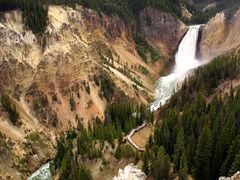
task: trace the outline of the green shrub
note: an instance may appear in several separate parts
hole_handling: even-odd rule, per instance
[[[148,62],[147,55],[148,53],[150,56],[150,58],[151,62],[155,62],[160,59],[161,56],[159,54],[156,49],[155,49],[150,45],[148,43],[145,39],[145,38],[140,35],[135,39],[136,44],[136,48],[138,53],[145,62]]]
[[[33,142],[37,141],[41,138],[40,137],[38,132],[33,132],[31,133],[25,137],[27,139]]]
[[[1,103],[4,109],[9,115],[10,120],[15,126],[18,121],[19,117],[19,113],[17,111],[16,106],[15,104],[11,102],[11,100],[9,96],[3,93],[1,95]]]
[[[75,111],[76,109],[76,104],[73,96],[71,93],[70,97],[69,102],[71,110],[71,111]]]

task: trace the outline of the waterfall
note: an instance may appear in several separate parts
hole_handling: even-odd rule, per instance
[[[175,56],[175,66],[173,71],[170,75],[162,77],[158,80],[156,85],[155,92],[156,95],[155,100],[150,106],[151,111],[154,111],[158,109],[161,105],[165,104],[168,99],[170,98],[177,86],[181,86],[181,84],[184,80],[191,70],[197,67],[202,64],[196,59],[195,55],[196,53],[197,42],[200,26],[201,25],[195,25],[193,26],[189,26],[189,30],[188,31],[182,40],[180,44],[177,52]]]

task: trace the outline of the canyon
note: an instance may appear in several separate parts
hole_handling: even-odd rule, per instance
[[[108,101],[102,94],[102,89],[96,82],[96,78],[100,79],[104,75],[113,81],[118,89],[122,91],[135,102],[148,105],[158,98],[151,106],[152,110],[157,110],[171,95],[174,90],[180,85],[191,70],[219,55],[237,51],[240,47],[239,31],[240,23],[240,9],[230,18],[223,12],[217,14],[204,25],[189,27],[175,17],[151,7],[144,8],[139,14],[140,26],[148,43],[159,53],[160,57],[156,62],[150,62],[150,54],[147,55],[147,61],[144,61],[138,53],[132,27],[117,16],[108,16],[102,13],[77,5],[75,8],[51,5],[48,10],[48,22],[46,30],[42,36],[36,35],[24,25],[21,10],[6,12],[0,22],[0,85],[15,104],[20,116],[20,122],[16,127],[11,123],[6,113],[0,105],[0,131],[6,139],[6,150],[2,150],[5,158],[0,160],[0,174],[6,179],[24,179],[46,162],[54,158],[55,153],[56,139],[60,133],[78,125],[80,120],[86,128],[95,118],[104,121]],[[180,45],[186,41],[190,44],[187,49]],[[168,93],[159,99],[161,89]],[[101,172],[94,177],[100,177]],[[172,73],[168,76],[161,76]],[[168,86],[166,90],[164,86]]]

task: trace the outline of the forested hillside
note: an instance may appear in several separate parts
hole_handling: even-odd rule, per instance
[[[190,23],[205,23],[212,17],[217,13],[223,11],[228,15],[228,18],[231,18],[239,8],[240,4],[240,1],[238,0],[198,0],[188,1],[186,0],[186,5],[188,9],[193,15],[190,21]]]
[[[160,11],[166,12],[172,15],[172,16],[180,18],[181,16],[181,0],[139,0],[134,1],[128,0],[116,0],[118,1],[110,0],[67,0],[69,1],[61,0],[41,0],[37,1],[33,0],[0,0],[0,13],[6,11],[17,9],[21,9],[23,12],[24,22],[27,28],[29,28],[35,34],[41,36],[45,31],[47,25],[48,17],[48,9],[49,5],[65,5],[73,8],[78,5],[98,11],[100,16],[102,12],[103,13],[109,16],[113,16],[117,15],[119,17],[125,22],[126,26],[131,27],[133,37],[137,45],[137,49],[138,53],[144,61],[147,61],[147,55],[150,54],[150,58],[152,62],[155,62],[161,57],[158,51],[147,42],[145,38],[145,34],[142,32],[142,28],[140,26],[139,12],[143,9],[147,7],[153,7]],[[148,17],[148,21],[150,24],[151,19]]]
[[[166,179],[179,179],[214,180],[223,175],[230,176],[240,169],[240,51],[231,54],[228,52],[240,48],[237,35],[239,24],[238,18],[227,19],[240,5],[239,0],[219,0],[214,8],[203,10],[208,4],[215,2],[210,0],[68,0],[0,0],[0,143],[0,176],[12,179],[25,179],[45,163],[51,162],[53,179],[89,180],[94,179],[112,179],[120,168],[132,163],[140,167],[149,177],[157,180]],[[151,113],[148,104],[154,100],[154,84],[162,72],[171,73],[166,67],[174,63],[174,55],[184,36],[199,43],[199,52],[204,38],[207,42],[201,53],[207,54],[206,49],[212,50],[215,42],[219,46],[218,38],[228,46],[225,52],[219,48],[219,54],[227,54],[216,58],[208,64],[191,71],[191,75],[187,78],[164,106]],[[216,13],[226,9],[226,13],[220,13],[224,23],[229,26],[214,26],[202,25],[189,27],[185,24],[205,23]],[[193,50],[192,42],[182,41],[187,50],[182,59],[184,63]],[[218,30],[224,34],[230,31],[227,42]],[[196,34],[187,35],[194,27]],[[206,38],[205,34],[212,37],[212,41]],[[208,26],[213,34],[206,30]],[[156,88],[156,92],[163,92]],[[196,56],[191,59],[195,62]]]
[[[61,0],[41,0],[37,1],[33,0],[0,0],[0,11],[6,11],[15,9],[19,8],[24,11],[25,22],[28,27],[33,30],[34,33],[43,33],[46,26],[48,6],[52,4],[59,5],[67,5],[72,7],[76,4],[99,11],[103,12],[109,15],[117,15],[122,18],[126,22],[131,22],[131,23],[135,22],[134,25],[137,25],[136,21],[137,21],[138,12],[142,9],[148,6],[151,6],[163,11],[168,12],[176,16],[180,16],[180,0],[160,0],[162,1],[154,0],[139,0],[135,1],[127,0],[119,0],[115,1],[111,0],[68,0],[69,1]]]
[[[195,71],[194,75],[187,79],[180,90],[171,98],[168,104],[160,109],[158,117],[159,122],[155,131],[154,138],[149,140],[144,157],[144,166],[145,172],[149,172],[153,175],[155,179],[162,179],[178,175],[182,179],[186,179],[189,173],[197,180],[217,179],[220,176],[225,176],[232,175],[239,170],[240,142],[240,91],[239,87],[234,89],[232,84],[229,94],[221,95],[218,94],[214,95],[215,89],[223,82],[227,80],[239,79],[240,73],[240,53],[231,55],[222,56],[215,59],[208,65],[199,68]],[[210,102],[208,97],[211,95],[213,97]],[[174,169],[174,173],[170,174],[172,168]]]
[[[104,168],[107,168],[107,164],[112,164],[105,158],[108,157],[108,151],[110,151],[111,155],[114,160],[127,159],[138,161],[140,157],[138,152],[129,145],[125,143],[123,137],[138,125],[141,125],[146,119],[150,120],[153,118],[151,113],[147,110],[145,106],[136,106],[127,99],[123,93],[122,98],[118,101],[109,105],[108,109],[106,111],[107,115],[104,124],[97,117],[94,121],[92,126],[90,122],[87,129],[79,120],[77,129],[69,129],[65,136],[62,134],[58,140],[57,145],[57,150],[54,162],[55,167],[54,172],[55,174],[59,174],[59,179],[64,180],[68,178],[75,180],[89,180],[93,178],[91,174],[95,171],[91,171],[84,165],[89,161],[94,161],[101,160]],[[111,146],[107,150],[106,146]]]

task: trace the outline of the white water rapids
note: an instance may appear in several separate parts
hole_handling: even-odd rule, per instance
[[[166,102],[171,96],[178,86],[180,86],[191,70],[201,65],[201,64],[196,58],[196,50],[198,37],[200,26],[201,25],[195,25],[193,26],[189,26],[189,30],[188,31],[182,40],[180,44],[177,52],[175,56],[175,66],[173,71],[170,75],[162,77],[159,79],[156,85],[155,92],[156,95],[155,100],[150,106],[151,111],[153,111],[157,110],[160,106],[165,104]]]
[[[191,70],[203,64],[204,63],[202,63],[196,59],[196,50],[198,37],[200,26],[201,25],[195,25],[193,26],[189,26],[189,30],[188,31],[182,40],[180,44],[177,52],[175,56],[175,66],[173,71],[170,75],[162,77],[159,79],[156,85],[155,91],[156,95],[155,101],[150,105],[150,110],[153,111],[157,110],[160,106],[165,104],[166,101],[170,98],[173,93],[173,92],[177,87],[178,86],[180,87],[185,78],[187,77]],[[141,180],[142,174],[144,174],[143,172],[138,170],[134,170],[133,172],[128,170],[130,166],[126,166],[124,170],[119,169],[119,176],[114,178],[117,180],[119,179],[124,180],[128,180],[132,178],[128,178],[130,177],[134,177],[132,179],[137,180]]]
[[[195,58],[197,42],[199,31],[200,25],[196,25],[194,26],[190,26],[188,31],[182,40],[180,44],[177,52],[175,56],[175,66],[173,71],[170,75],[162,77],[157,82],[155,91],[156,95],[156,99],[150,106],[151,111],[155,111],[169,99],[179,84],[179,87],[191,70],[201,65],[201,63]],[[130,179],[139,180],[145,179],[145,174],[134,166],[132,165],[127,165],[124,169],[119,171],[119,176],[115,177],[115,179],[128,180]],[[50,162],[44,165],[30,177],[28,178],[29,180],[33,179],[50,180],[52,179],[50,168]]]

